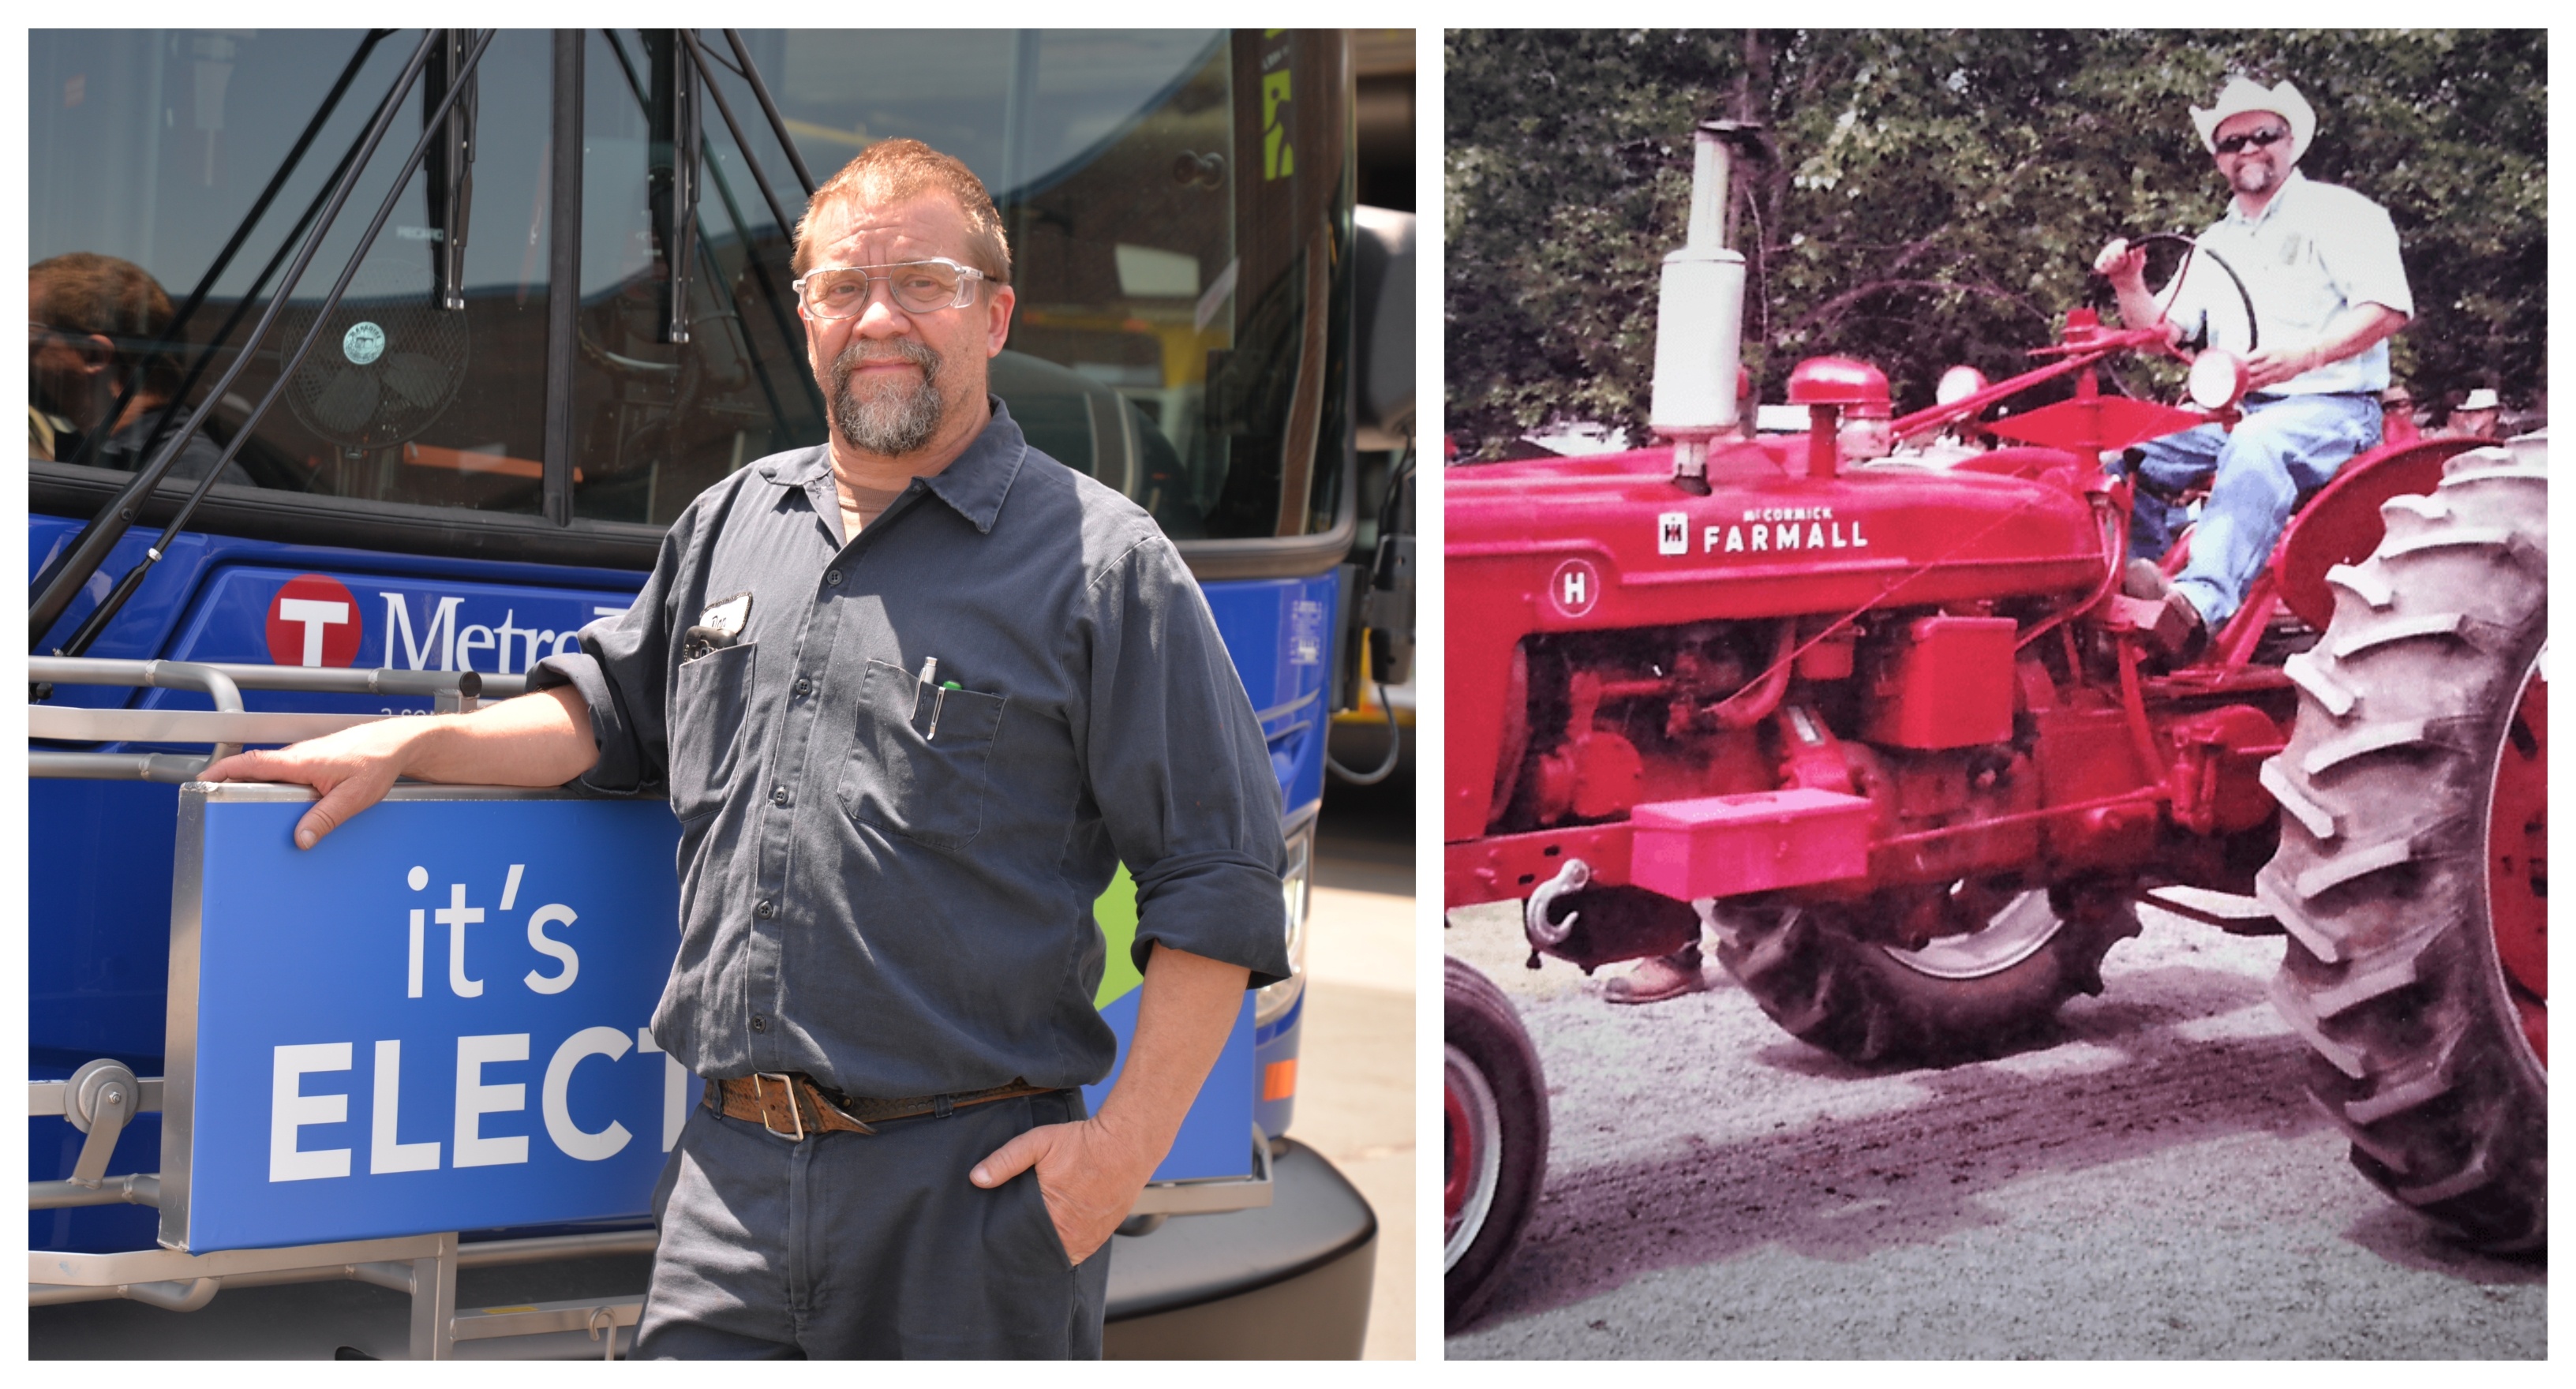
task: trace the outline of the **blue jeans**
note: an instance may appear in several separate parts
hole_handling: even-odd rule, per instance
[[[2236,613],[2248,585],[2266,563],[2300,494],[2325,485],[2351,457],[2379,444],[2382,412],[2377,400],[2361,395],[2298,395],[2247,403],[2245,417],[2231,433],[2209,424],[2145,443],[2135,473],[2149,484],[2175,492],[2215,466],[2217,475],[2200,516],[2186,566],[2175,582],[2213,629]],[[2136,493],[2131,532],[2131,554],[2152,559],[2162,557],[2187,519],[2183,509],[2141,489]]]

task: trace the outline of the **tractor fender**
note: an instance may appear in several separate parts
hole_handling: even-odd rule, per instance
[[[2291,519],[2275,552],[2274,565],[2284,605],[2312,628],[2323,630],[2334,616],[2334,601],[2325,581],[2328,571],[2338,565],[2358,563],[2376,551],[2385,530],[2379,507],[2398,495],[2431,495],[2441,481],[2444,463],[2452,456],[2490,443],[2476,438],[2425,439],[2381,448],[2355,457]]]

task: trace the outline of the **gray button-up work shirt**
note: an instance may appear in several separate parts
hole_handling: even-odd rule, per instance
[[[855,539],[845,542],[827,447],[761,459],[699,496],[671,528],[651,579],[628,612],[582,631],[580,652],[543,661],[530,686],[572,684],[588,705],[600,756],[584,783],[611,793],[665,788],[680,822],[681,950],[653,1023],[656,1039],[693,1071],[712,1077],[799,1070],[854,1096],[893,1097],[969,1091],[1021,1078],[1050,1087],[1096,1083],[1113,1064],[1114,1037],[1093,1006],[1106,949],[1091,909],[1123,860],[1137,885],[1139,968],[1155,941],[1249,968],[1255,987],[1286,976],[1279,791],[1251,705],[1194,581],[1149,515],[1120,495],[1035,450],[996,399],[990,426],[940,475],[916,480]],[[747,593],[733,642],[689,658],[687,634]]]

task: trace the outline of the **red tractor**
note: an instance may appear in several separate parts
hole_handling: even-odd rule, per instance
[[[1864,364],[1826,357],[1797,366],[1786,394],[1809,409],[1809,434],[1746,439],[1736,426],[1742,259],[1716,243],[1728,130],[1702,127],[1690,240],[1665,261],[1653,413],[1661,446],[1620,454],[1451,469],[1445,483],[1448,658],[1445,906],[1520,900],[1531,950],[1584,968],[1678,952],[1713,927],[1724,967],[1792,1035],[1857,1063],[1931,1065],[1990,1054],[2043,1028],[2070,995],[2099,992],[2105,952],[2138,930],[2139,901],[2234,931],[2286,935],[2276,1006],[2314,1051],[2307,1084],[2372,1182],[2484,1249],[2536,1249],[2545,1239],[2545,444],[2425,440],[2356,457],[2298,512],[2240,610],[2188,664],[2156,656],[2161,604],[2122,592],[2131,484],[2101,466],[2126,446],[2232,415],[2241,376],[2222,352],[2199,356],[2186,410],[2099,392],[2098,363],[2164,345],[2160,329],[2110,331],[2079,309],[2037,370],[1890,422],[1885,378]],[[1509,1258],[1544,1171],[1546,1111],[1535,1051],[1491,983],[1451,961],[1448,994],[1448,1306],[1457,1325]],[[2062,378],[2072,397],[1982,424],[1988,406]],[[2165,894],[2176,887],[2253,899],[2233,913]],[[1974,446],[1889,449],[1946,433]]]

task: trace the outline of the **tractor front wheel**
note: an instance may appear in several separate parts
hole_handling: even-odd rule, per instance
[[[1870,908],[1810,905],[1717,910],[1720,959],[1768,1016],[1801,1040],[1858,1064],[1946,1064],[1995,1054],[2045,1026],[2069,996],[2100,993],[2099,963],[2114,943],[2140,930],[2132,907],[2101,889],[2020,891],[1993,898],[1963,883],[1949,893],[1954,909],[1975,915],[1977,927],[1910,950],[1862,938],[1860,922],[1876,914]]]
[[[1546,1089],[1535,1047],[1507,1000],[1491,982],[1469,966],[1444,959],[1444,1252],[1446,1324],[1454,1333],[1471,1319],[1499,1280],[1536,1205],[1544,1177],[1548,1130]]]
[[[2434,493],[2385,502],[2386,537],[2370,560],[2330,571],[2335,616],[2319,646],[2285,667],[2302,691],[2295,735],[2264,776],[2284,810],[2280,847],[2257,887],[2291,937],[2273,993],[2282,1015],[2312,1046],[2307,1088],[2351,1140],[2351,1161],[2374,1183],[2480,1248],[2506,1253],[2541,1248],[2546,1238],[2546,464],[2489,448],[2454,458]]]

